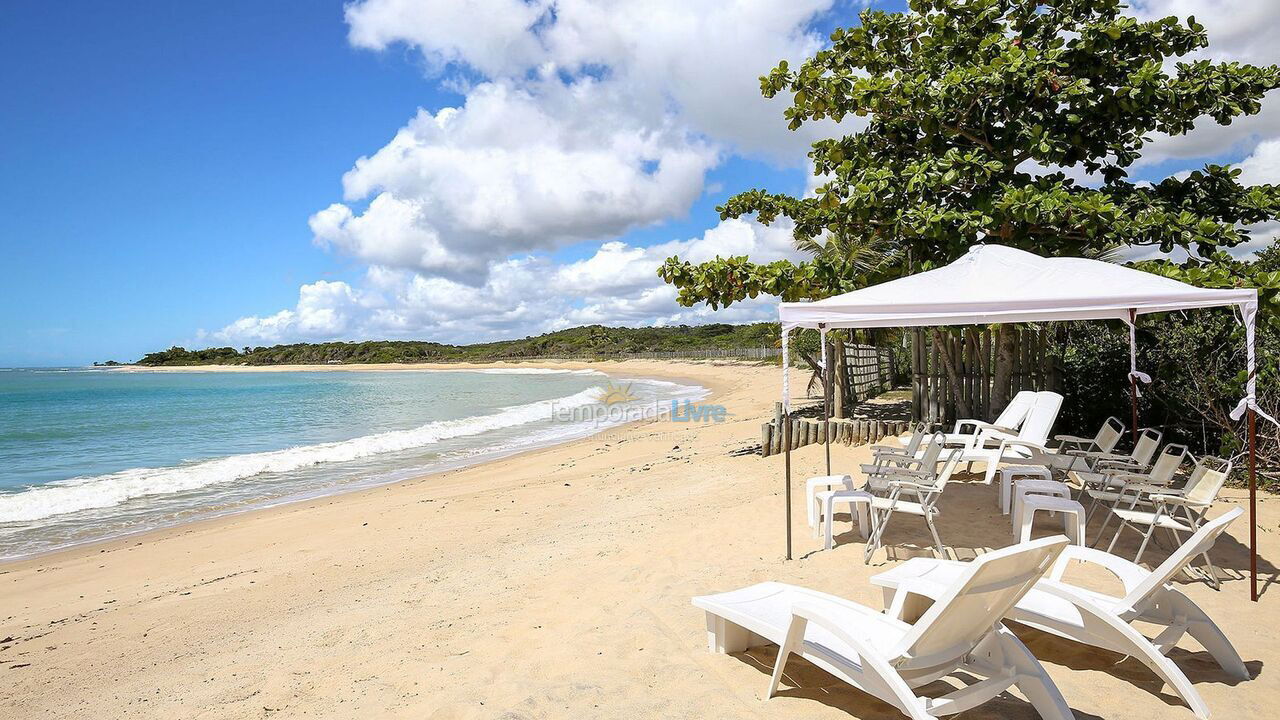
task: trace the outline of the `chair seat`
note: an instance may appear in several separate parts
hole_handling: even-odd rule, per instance
[[[1113,509],[1112,512],[1122,520],[1130,523],[1149,526],[1153,524],[1157,527],[1186,532],[1194,532],[1195,528],[1184,521],[1166,514],[1132,509]]]
[[[798,602],[820,609],[823,614],[855,632],[860,639],[887,657],[912,626],[868,607],[838,597],[796,586],[775,582],[765,582],[737,590],[693,598],[694,605],[744,628],[777,645],[783,643],[792,618],[792,608]],[[861,668],[860,656],[853,648],[819,625],[810,623],[805,632],[806,653],[819,653],[832,664]]]
[[[921,516],[925,516],[927,512],[921,503],[899,499],[895,503],[889,498],[876,496],[872,496],[871,507],[877,510],[888,510],[891,506],[895,512],[901,512]],[[931,510],[933,515],[941,514],[936,507]]]

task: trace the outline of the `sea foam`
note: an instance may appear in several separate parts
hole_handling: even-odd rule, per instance
[[[569,396],[509,407],[487,415],[430,422],[415,428],[377,433],[342,441],[301,446],[280,450],[243,454],[162,468],[135,468],[103,475],[67,479],[0,496],[0,522],[29,522],[71,512],[116,506],[136,498],[177,493],[240,480],[266,473],[283,473],[325,463],[345,462],[381,454],[426,447],[444,440],[473,435],[549,419],[553,409],[573,408],[598,402],[602,394],[602,388],[589,388]]]

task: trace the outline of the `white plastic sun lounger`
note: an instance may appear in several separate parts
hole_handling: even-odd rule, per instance
[[[771,698],[779,686],[788,657],[793,653],[842,680],[889,703],[914,720],[923,720],[970,710],[1015,685],[1044,719],[1069,720],[1074,716],[1048,674],[1024,645],[999,620],[1048,570],[1068,542],[1060,535],[989,553],[966,566],[940,598],[914,625],[842,598],[787,584],[768,582],[725,593],[693,598],[693,604],[705,611],[709,650],[722,653],[739,652],[754,646],[772,643],[780,646],[768,693]],[[946,676],[971,683],[940,697],[921,697],[913,690]]]
[[[1075,546],[1064,548],[1051,572],[1015,604],[1007,618],[1060,637],[1134,657],[1160,676],[1184,701],[1199,718],[1209,719],[1209,708],[1181,669],[1166,656],[1184,634],[1190,634],[1229,675],[1249,680],[1249,671],[1221,629],[1190,599],[1171,584],[1174,577],[1188,568],[1192,558],[1207,552],[1227,526],[1244,512],[1237,507],[1205,524],[1153,571],[1102,551]],[[884,589],[886,606],[905,604],[909,594],[942,598],[966,572],[968,563],[917,557],[888,572],[872,577],[872,583]],[[1100,565],[1119,579],[1126,591],[1125,597],[1114,597],[1060,581],[1071,560]],[[1162,627],[1158,635],[1150,639],[1133,626],[1136,621]]]
[[[962,463],[983,462],[986,467],[984,482],[991,484],[994,479],[1000,462],[1020,462],[1029,456],[1025,450],[1011,445],[1014,440],[1034,444],[1042,447],[1046,445],[1050,432],[1059,412],[1063,398],[1060,394],[1048,391],[1036,392],[1035,402],[1015,438],[1003,437],[999,438],[997,447],[978,445],[965,447],[961,459]]]
[[[974,419],[961,419],[956,422],[953,432],[945,435],[948,445],[975,446],[981,447],[988,438],[994,441],[1007,437],[1015,437],[1036,402],[1036,391],[1019,391],[994,421],[989,423]]]

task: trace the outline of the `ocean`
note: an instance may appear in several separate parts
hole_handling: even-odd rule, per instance
[[[68,368],[0,370],[0,558],[12,558],[213,516],[368,487],[585,436],[677,401],[705,397],[704,388],[656,380],[607,376],[601,372],[523,368],[374,372],[151,372]]]

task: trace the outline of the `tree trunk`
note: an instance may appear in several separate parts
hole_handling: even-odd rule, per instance
[[[962,383],[957,367],[956,358],[952,357],[952,344],[946,341],[941,331],[934,327],[933,332],[934,341],[940,347],[940,354],[949,382],[951,392],[956,401],[956,412],[960,418],[972,418],[971,409],[962,391]]]
[[[1010,388],[1015,357],[1018,349],[1016,328],[1008,324],[1002,324],[997,327],[997,338],[989,406],[986,410],[986,419],[991,420],[1008,404],[1012,396]]]

